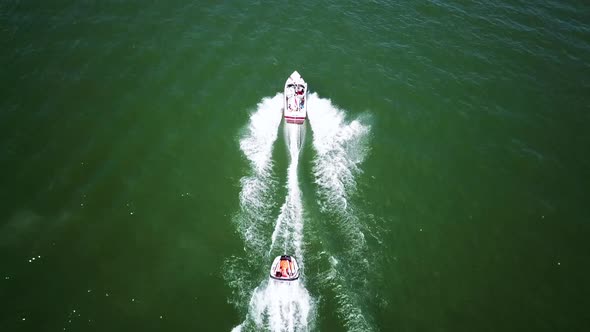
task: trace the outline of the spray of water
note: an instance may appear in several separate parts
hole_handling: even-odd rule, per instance
[[[243,323],[236,327],[233,331],[250,330],[256,331],[263,330],[287,332],[306,331],[310,329],[308,318],[313,309],[313,301],[301,281],[286,282],[270,279],[263,282],[260,286],[256,288],[249,304],[249,316]]]
[[[285,124],[285,138],[290,156],[290,162],[287,172],[287,194],[271,234],[273,218],[269,214],[275,201],[276,181],[272,171],[272,149],[277,137],[277,130],[281,120],[282,94],[265,99],[258,105],[258,110],[252,115],[248,130],[239,145],[251,164],[251,175],[241,178],[240,211],[234,219],[243,238],[249,266],[243,266],[230,278],[229,283],[239,294],[238,306],[246,309],[244,322],[235,327],[234,331],[268,330],[273,331],[309,331],[314,320],[315,304],[304,285],[303,206],[298,180],[298,166],[305,135],[304,126]],[[348,331],[372,331],[369,315],[360,308],[365,298],[357,290],[367,286],[366,272],[372,268],[364,235],[371,231],[360,221],[352,199],[356,192],[356,179],[362,171],[360,166],[368,154],[368,139],[371,128],[360,119],[346,122],[344,112],[333,106],[330,101],[313,94],[309,98],[308,118],[313,132],[313,146],[316,153],[313,164],[313,171],[318,190],[320,209],[333,223],[331,230],[346,244],[345,248],[333,253],[323,251],[318,259],[328,261],[325,278],[320,279],[320,286],[330,287],[334,291],[336,300],[339,304],[337,311]],[[249,268],[259,271],[262,265],[266,275],[268,266],[260,262],[270,263],[273,257],[285,253],[295,255],[302,270],[302,278],[293,282],[276,281],[265,276],[257,287],[252,280],[260,280],[260,274],[243,273]],[[231,267],[240,265],[232,262]]]
[[[251,168],[251,175],[241,178],[240,204],[241,210],[234,218],[240,234],[243,236],[245,245],[248,246],[246,253],[262,253],[268,246],[264,233],[264,229],[269,223],[271,219],[269,213],[274,201],[271,197],[276,183],[272,170],[272,150],[277,137],[278,128],[282,117],[278,110],[282,104],[282,94],[277,94],[274,98],[264,98],[258,105],[257,109],[251,116],[249,126],[245,135],[240,141],[240,147],[250,164]]]
[[[277,182],[273,170],[272,154],[274,144],[278,135],[278,130],[282,117],[279,110],[282,104],[282,94],[278,94],[274,97],[263,99],[257,106],[256,110],[251,114],[248,126],[244,131],[239,142],[241,150],[249,163],[249,174],[240,179],[241,190],[239,194],[240,209],[233,217],[233,221],[243,241],[246,258],[240,257],[231,257],[225,261],[224,274],[226,281],[232,290],[232,297],[228,300],[242,310],[246,307],[261,272],[260,262],[268,259],[266,255],[268,251],[270,231],[273,219],[271,212],[275,205],[274,193],[277,186]]]
[[[275,121],[264,121],[262,127],[250,127],[254,130],[262,130],[262,134],[253,134],[244,138],[241,142],[242,149],[247,156],[256,156],[251,164],[254,171],[253,176],[241,180],[242,190],[240,195],[241,211],[238,218],[238,228],[246,241],[256,241],[255,245],[249,244],[247,250],[257,251],[259,256],[269,258],[273,255],[288,254],[294,255],[298,261],[301,272],[301,279],[292,282],[278,281],[265,277],[263,282],[252,291],[245,321],[234,329],[234,331],[248,330],[293,331],[309,331],[310,314],[313,310],[313,301],[303,283],[303,209],[297,173],[304,133],[302,126],[285,124],[285,135],[290,157],[290,162],[287,172],[287,194],[268,244],[263,240],[263,233],[258,225],[253,225],[262,218],[270,220],[267,212],[261,210],[268,208],[266,200],[273,191],[266,182],[272,176],[268,175],[271,162],[270,157],[273,143],[276,138]],[[232,281],[244,285],[245,281],[236,276]],[[275,100],[274,111],[280,116],[280,108]],[[260,259],[257,263],[268,262],[270,266],[270,259]],[[254,146],[263,143],[263,148]],[[253,115],[251,123],[255,120]]]
[[[284,204],[281,209],[281,213],[278,218],[271,239],[271,243],[270,252],[274,252],[278,254],[285,253],[291,253],[300,258],[301,263],[303,258],[302,247],[303,227],[302,202],[297,173],[302,143],[303,126],[294,124],[285,124],[286,141],[288,145],[291,161],[288,170],[288,180],[287,185],[288,193]]]
[[[367,283],[366,272],[372,270],[365,235],[369,231],[359,219],[351,200],[357,189],[356,177],[362,172],[360,165],[366,157],[369,151],[368,141],[370,133],[370,126],[357,119],[347,122],[345,118],[345,113],[334,106],[329,100],[320,98],[316,93],[310,96],[309,105],[315,105],[308,110],[308,117],[313,133],[313,146],[316,153],[313,169],[315,179],[318,189],[320,209],[333,223],[333,229],[347,246],[337,254],[329,255],[329,267],[328,276],[322,283],[329,285],[335,292],[339,305],[338,312],[348,331],[368,331],[372,330],[367,313],[362,312],[361,305],[365,300],[358,289],[366,289]]]

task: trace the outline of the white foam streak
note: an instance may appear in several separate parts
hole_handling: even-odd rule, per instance
[[[313,302],[308,292],[300,281],[288,282],[273,280],[269,278],[256,288],[249,304],[249,311],[248,318],[241,324],[235,327],[231,332],[239,332],[245,329],[249,331],[267,330],[277,332],[285,332],[306,331],[310,330],[309,321],[309,316],[313,310]]]
[[[303,286],[300,281],[290,282],[286,282],[269,279],[267,284],[263,285],[255,290],[254,295],[250,304],[254,321],[258,327],[266,326],[272,331],[288,331],[290,332],[307,330],[308,320],[308,316],[311,310],[311,299],[307,290]]]
[[[319,98],[316,94],[312,94],[309,101],[315,106],[308,111],[309,119],[313,133],[313,146],[317,153],[314,169],[315,181],[320,187],[320,194],[327,204],[322,207],[324,211],[333,210],[347,210],[350,193],[354,193],[356,189],[356,183],[355,176],[362,172],[358,165],[366,158],[368,150],[367,140],[370,129],[369,125],[364,125],[358,120],[354,120],[347,124],[344,120],[344,113],[333,106],[329,100]]]
[[[363,124],[358,120],[354,120],[349,123],[344,122],[344,112],[333,106],[329,100],[319,98],[316,94],[312,94],[310,100],[314,107],[309,110],[308,114],[313,134],[313,146],[317,153],[314,163],[314,171],[315,181],[319,187],[321,211],[339,215],[339,225],[348,241],[353,247],[352,253],[356,253],[360,255],[365,248],[365,237],[358,219],[349,203],[350,196],[356,192],[356,176],[362,172],[359,165],[365,158],[369,149],[367,144],[370,127]]]
[[[240,148],[251,163],[256,174],[262,174],[268,172],[271,165],[272,149],[274,143],[277,137],[277,130],[282,117],[280,110],[282,103],[282,94],[278,94],[272,98],[264,98],[258,105],[257,111],[251,115],[247,136],[240,140]]]
[[[254,113],[251,119],[249,135],[240,141],[240,146],[250,161],[255,174],[241,179],[242,188],[240,199],[242,212],[238,221],[240,233],[243,235],[247,248],[258,253],[265,246],[261,238],[260,225],[269,222],[268,208],[274,183],[271,175],[272,157],[272,146],[276,138],[276,130],[281,120],[280,106],[282,94],[277,97],[263,101],[259,106],[258,112]],[[277,281],[269,278],[255,288],[249,301],[247,317],[243,323],[235,327],[232,331],[253,330],[287,331],[292,332],[309,330],[309,316],[313,307],[313,302],[301,279],[291,282]],[[268,258],[273,250],[278,254],[291,254],[295,256],[303,275],[303,210],[297,172],[303,136],[302,126],[285,124],[285,132],[291,159],[287,173],[287,195],[276,222],[271,238],[270,249],[265,253]],[[274,113],[270,114],[264,110],[272,107]],[[276,123],[275,114],[280,114]]]
[[[240,193],[240,203],[241,211],[234,219],[247,247],[251,248],[250,253],[257,253],[267,245],[263,233],[264,226],[268,224],[270,219],[269,212],[273,205],[273,201],[270,197],[275,183],[272,174],[272,155],[273,145],[277,138],[278,129],[282,116],[280,110],[282,103],[282,94],[278,94],[272,98],[265,98],[258,104],[257,109],[251,116],[247,132],[240,142],[240,148],[250,163],[252,171],[251,175],[243,177],[240,181],[242,189]]]
[[[303,222],[301,192],[299,186],[297,173],[300,150],[300,135],[302,135],[301,125],[286,124],[285,129],[290,152],[291,160],[288,170],[288,180],[287,185],[288,193],[285,202],[281,208],[281,212],[277,220],[271,239],[271,246],[270,251],[276,249],[277,244],[283,244],[282,253],[293,253],[300,261],[300,265],[302,265],[302,252]]]
[[[320,205],[321,211],[334,216],[336,229],[347,245],[347,249],[342,254],[343,267],[335,258],[331,257],[330,277],[325,281],[334,289],[339,306],[338,311],[344,322],[348,331],[370,331],[371,327],[360,308],[362,296],[356,292],[363,285],[365,278],[364,273],[370,269],[370,265],[367,259],[367,246],[363,232],[364,228],[355,213],[350,200],[356,191],[356,176],[362,172],[359,166],[364,160],[369,150],[368,143],[370,128],[357,119],[347,123],[344,117],[344,112],[333,106],[329,100],[319,98],[315,93],[310,96],[308,115],[313,133],[313,146],[316,152],[313,169],[320,199]]]

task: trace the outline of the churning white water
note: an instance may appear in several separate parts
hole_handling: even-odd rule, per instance
[[[258,105],[257,109],[251,116],[248,128],[240,142],[240,147],[250,164],[251,174],[241,178],[240,205],[241,211],[235,216],[234,220],[237,225],[239,233],[243,238],[248,253],[258,253],[265,250],[268,244],[263,232],[264,226],[268,225],[272,219],[269,213],[274,202],[270,197],[276,184],[272,170],[272,154],[274,143],[277,138],[278,128],[282,119],[281,113],[277,110],[282,103],[282,94],[278,94],[272,98],[264,98]]]
[[[303,278],[291,282],[273,280],[267,276],[253,291],[248,306],[248,312],[245,321],[234,329],[234,331],[249,330],[292,331],[309,331],[310,314],[313,308],[313,301],[303,283]],[[242,191],[240,197],[241,209],[249,218],[238,218],[239,229],[246,241],[266,242],[260,237],[264,234],[258,226],[251,224],[264,217],[270,220],[268,212],[260,210],[267,208],[269,203],[263,200],[268,197],[270,190],[268,184],[271,161],[272,144],[276,138],[276,124],[273,117],[255,117],[262,110],[261,106],[265,105],[264,101],[259,106],[259,111],[251,117],[251,129],[262,130],[260,135],[251,134],[241,141],[241,148],[247,156],[252,156],[255,161],[251,163],[253,168],[254,176],[242,179]],[[267,263],[269,267],[274,255],[289,254],[297,258],[303,276],[304,261],[303,256],[303,210],[298,178],[298,170],[299,158],[304,139],[304,129],[301,125],[286,124],[284,128],[290,159],[290,163],[287,172],[287,195],[276,220],[269,244],[265,251],[266,255],[259,254],[254,256],[270,257],[269,262],[262,260],[261,264]],[[274,110],[281,118],[280,103],[272,98]],[[246,244],[253,250],[259,250],[262,246]],[[252,123],[260,118],[266,120],[256,122],[261,126],[254,126]],[[261,147],[255,147],[259,142]]]
[[[240,211],[235,218],[239,231],[245,242],[246,255],[252,260],[248,264],[262,264],[265,274],[256,287],[256,281],[240,279],[238,270],[230,283],[240,284],[236,288],[249,299],[238,302],[241,307],[247,306],[245,319],[234,331],[268,330],[273,331],[309,331],[315,319],[316,301],[311,297],[305,286],[304,210],[298,175],[300,158],[304,144],[306,125],[284,124],[284,133],[290,160],[287,171],[286,194],[278,217],[274,218],[269,214],[276,201],[276,177],[273,172],[272,151],[282,117],[282,93],[272,98],[264,98],[252,115],[248,130],[240,142],[240,147],[250,162],[251,174],[241,179]],[[313,94],[309,98],[308,120],[313,133],[313,147],[316,153],[313,162],[313,172],[319,198],[320,211],[334,217],[334,230],[347,246],[346,251],[328,255],[328,269],[320,284],[331,289],[338,304],[337,312],[342,319],[345,328],[350,331],[372,331],[367,313],[362,312],[362,298],[357,293],[371,264],[366,255],[365,227],[358,217],[351,199],[356,191],[356,177],[362,173],[360,166],[369,152],[368,139],[371,127],[359,119],[346,122],[345,113],[337,108],[328,100]],[[302,271],[300,279],[292,282],[280,281],[269,278],[267,273],[273,258],[282,254],[294,255]]]
[[[348,331],[368,331],[372,330],[367,313],[362,312],[362,295],[358,288],[366,286],[366,274],[371,268],[365,236],[367,229],[359,218],[351,199],[357,189],[357,176],[362,173],[360,166],[369,152],[369,144],[370,126],[359,119],[346,121],[344,112],[333,105],[329,99],[322,99],[316,94],[311,94],[309,101],[308,119],[313,133],[313,146],[316,153],[313,163],[313,170],[319,196],[320,211],[330,215],[334,221],[333,230],[346,246],[337,257],[329,255],[329,270],[323,283],[332,289],[339,304],[337,311]]]

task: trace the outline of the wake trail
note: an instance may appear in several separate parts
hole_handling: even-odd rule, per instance
[[[265,241],[264,229],[269,223],[269,212],[273,205],[272,194],[276,183],[272,171],[272,152],[274,143],[277,138],[278,128],[282,118],[281,114],[276,109],[282,105],[282,94],[277,94],[274,98],[264,98],[258,105],[257,110],[251,115],[250,122],[246,135],[240,141],[240,147],[250,164],[252,174],[241,178],[240,182],[242,190],[239,195],[241,212],[235,217],[235,221],[247,247],[247,252],[260,253],[268,245]]]
[[[265,330],[281,332],[310,331],[309,317],[313,310],[313,301],[307,290],[300,279],[295,281],[287,282],[269,279],[264,281],[255,289],[250,302],[248,316],[244,322],[233,329],[232,332],[243,331],[256,331]]]
[[[287,183],[288,193],[285,202],[282,207],[271,238],[271,244],[269,254],[275,250],[278,254],[292,252],[301,262],[301,266],[303,266],[302,240],[303,224],[302,202],[297,173],[298,168],[301,145],[300,137],[303,133],[302,126],[294,124],[285,124],[286,141],[289,149],[291,161],[287,171],[288,177]]]
[[[260,262],[268,260],[266,256],[268,249],[268,231],[272,226],[272,219],[271,212],[275,204],[274,195],[277,185],[277,181],[273,172],[272,154],[282,116],[277,110],[281,107],[283,98],[280,93],[273,97],[262,99],[250,116],[249,122],[239,141],[240,148],[249,163],[249,174],[240,179],[239,210],[232,218],[239,235],[243,241],[246,258],[234,257],[227,259],[224,264],[224,277],[232,291],[232,295],[229,300],[239,309],[246,307],[253,290],[256,286],[255,280],[260,275],[255,272],[261,272],[259,266]]]
[[[290,156],[290,162],[287,172],[287,195],[282,206],[270,239],[270,243],[264,243],[260,237],[264,237],[258,226],[253,224],[261,219],[271,220],[268,212],[262,210],[268,208],[268,203],[260,199],[267,198],[271,201],[272,197],[264,197],[273,191],[268,189],[266,181],[271,177],[266,174],[271,164],[269,151],[276,138],[276,129],[274,135],[262,134],[265,139],[258,139],[262,136],[255,135],[256,139],[246,141],[254,144],[265,143],[270,143],[270,148],[263,144],[262,148],[244,149],[242,139],[241,144],[243,152],[254,152],[249,155],[260,157],[252,163],[255,175],[242,180],[242,191],[240,195],[240,201],[242,208],[242,217],[245,210],[250,218],[246,220],[240,219],[240,232],[244,235],[245,241],[260,240],[256,245],[247,244],[248,248],[257,252],[263,258],[272,258],[274,254],[293,254],[298,261],[301,271],[303,271],[303,208],[297,173],[304,132],[302,125],[285,124],[284,128]],[[313,301],[301,279],[290,282],[272,280],[267,273],[265,278],[251,293],[245,321],[234,328],[233,331],[254,330],[286,331],[291,332],[309,330],[310,315],[313,311]],[[279,124],[282,115],[278,106],[274,111],[279,117]],[[266,262],[270,259],[261,259],[254,263]],[[255,199],[242,197],[254,194]],[[249,211],[261,214],[254,216]],[[243,289],[242,294],[248,293]]]
[[[368,287],[366,273],[372,268],[365,234],[370,231],[360,220],[350,198],[356,194],[357,188],[356,177],[363,172],[360,166],[369,152],[369,144],[370,126],[357,119],[347,122],[343,111],[334,106],[329,99],[323,99],[314,93],[309,97],[309,105],[315,105],[309,108],[308,117],[313,133],[313,145],[316,155],[313,164],[314,181],[318,186],[319,203],[321,212],[331,217],[334,223],[334,231],[346,246],[335,254],[328,254],[329,267],[328,276],[323,282],[334,290],[336,299],[339,304],[337,311],[348,331],[372,331],[368,314],[361,310],[361,305],[367,300],[357,291]]]

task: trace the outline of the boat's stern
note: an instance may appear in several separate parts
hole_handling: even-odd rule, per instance
[[[300,115],[293,116],[285,115],[284,118],[285,118],[285,122],[291,124],[296,124],[300,125],[304,123],[306,118],[305,116],[298,116]]]

